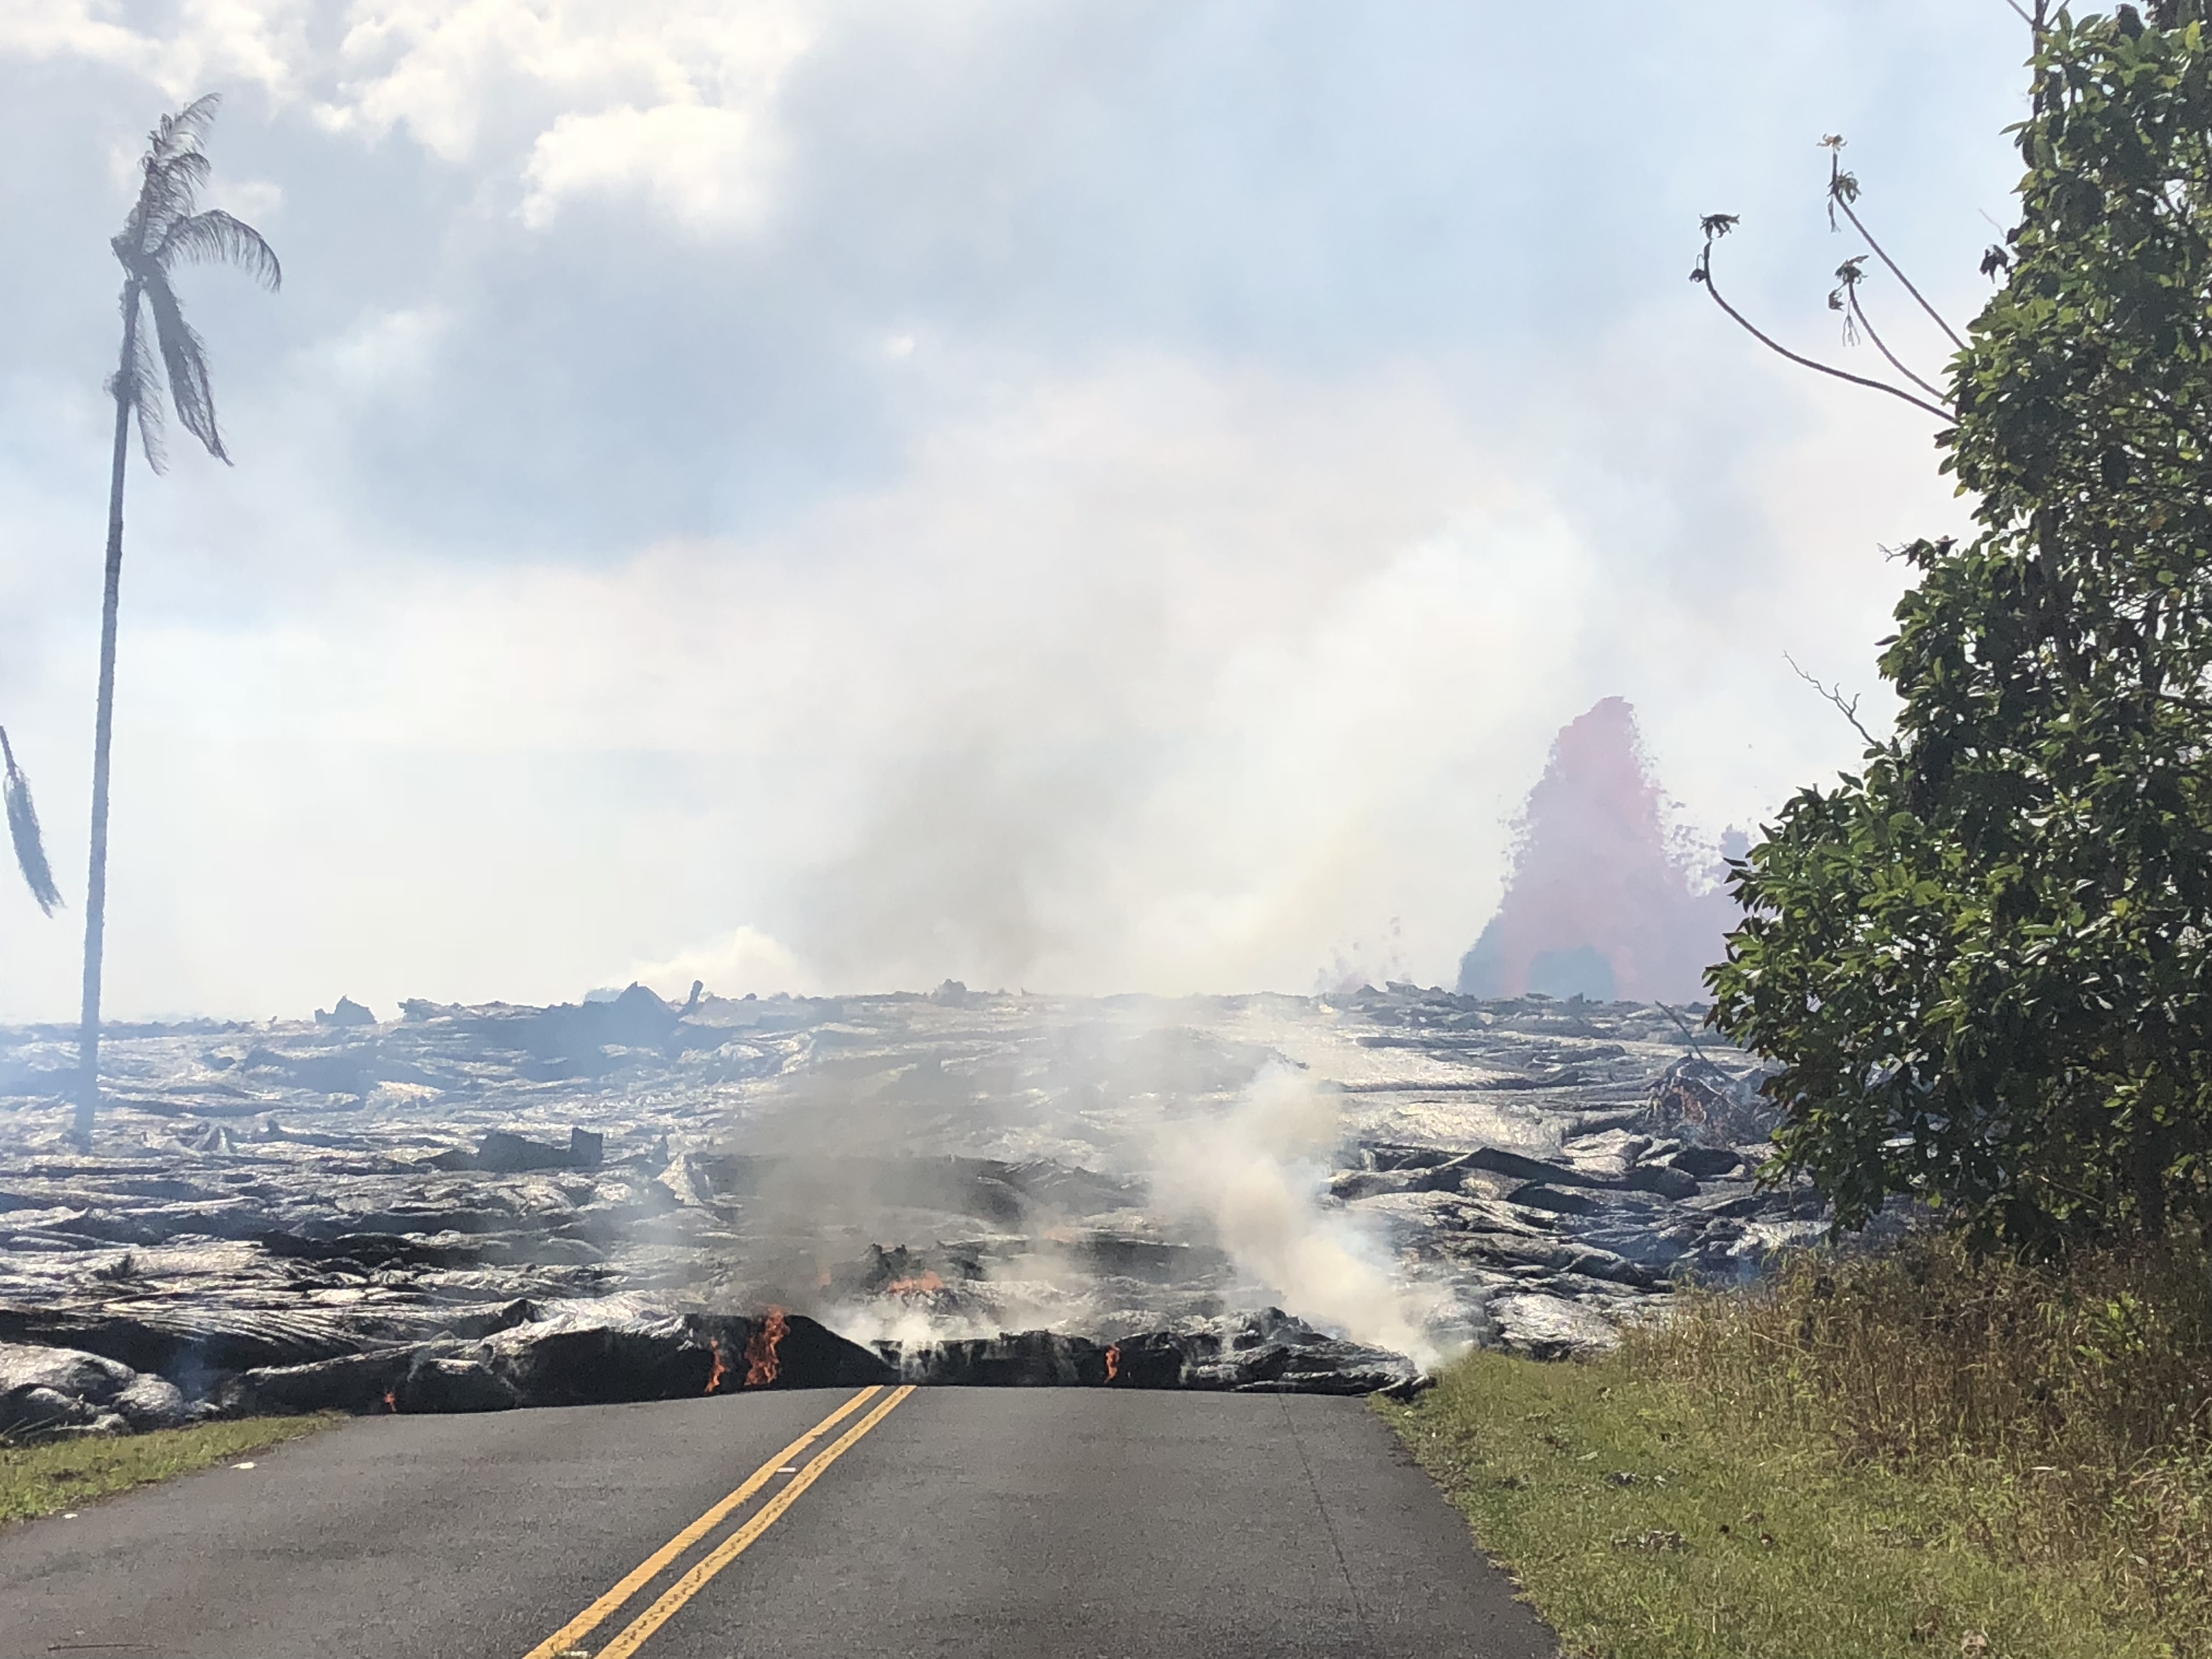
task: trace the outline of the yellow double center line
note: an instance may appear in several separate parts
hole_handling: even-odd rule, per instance
[[[597,1653],[596,1659],[628,1659],[714,1577],[757,1541],[836,1461],[877,1425],[915,1389],[904,1385],[895,1389],[860,1421],[810,1461],[753,1516],[686,1572]],[[858,1393],[761,1466],[745,1481],[668,1541],[594,1602],[525,1656],[525,1659],[560,1659],[580,1651],[582,1640],[610,1619],[647,1584],[755,1496],[805,1449],[881,1391],[880,1386],[870,1386]]]

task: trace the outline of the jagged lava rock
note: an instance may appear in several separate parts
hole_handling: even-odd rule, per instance
[[[1533,998],[1499,1003],[1397,986],[1345,997],[1058,998],[1003,995],[696,999],[678,1010],[641,986],[612,1000],[546,1008],[408,1005],[386,1024],[118,1026],[106,1045],[119,1080],[89,1156],[66,1143],[71,1028],[0,1030],[0,1340],[79,1350],[163,1380],[187,1406],[238,1397],[431,1410],[702,1392],[714,1374],[715,1334],[718,1310],[786,1307],[799,1347],[804,1316],[878,1370],[895,1358],[941,1381],[1105,1376],[1104,1385],[1357,1389],[1405,1376],[1411,1363],[1312,1328],[1253,1335],[1295,1291],[1269,1283],[1200,1216],[1154,1202],[1162,1126],[1210,1123],[1243,1110],[1263,1070],[1285,1067],[1309,1079],[1341,1131],[1331,1168],[1313,1169],[1310,1146],[1279,1166],[1318,1231],[1345,1229],[1425,1315],[1431,1346],[1535,1329],[1513,1297],[1551,1297],[1588,1317],[1558,1317],[1589,1338],[1687,1273],[1733,1279],[1821,1230],[1817,1204],[1744,1179],[1771,1119],[1753,1061],[1686,1035],[1662,1009]]]

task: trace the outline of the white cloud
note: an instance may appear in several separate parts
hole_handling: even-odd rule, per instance
[[[403,124],[434,153],[453,161],[471,154],[487,120],[518,104],[538,129],[528,147],[532,212],[543,217],[564,186],[635,179],[683,211],[725,196],[702,181],[702,172],[738,161],[757,166],[761,127],[781,77],[809,43],[805,10],[786,0],[362,0],[349,9],[335,92],[324,107],[331,124],[381,131]]]
[[[0,9],[0,56],[83,58],[140,76],[174,100],[219,85],[252,84],[281,106],[307,105],[326,128],[376,138],[400,128],[446,162],[464,163],[491,141],[501,149],[527,222],[542,227],[570,193],[630,187],[688,223],[743,222],[759,210],[772,157],[772,110],[780,82],[811,40],[807,9],[789,0],[358,0],[323,8],[301,0],[198,0],[179,8],[167,29],[133,26],[100,16],[94,0]]]
[[[667,103],[647,111],[625,106],[590,114],[564,113],[536,141],[526,172],[527,187],[520,212],[525,222],[538,229],[551,222],[563,200],[581,194],[641,188],[665,211],[694,227],[756,221],[765,204],[768,147],[758,115],[748,109]]]
[[[369,313],[341,334],[319,343],[307,355],[317,371],[326,373],[331,382],[356,394],[401,395],[418,392],[428,384],[435,368],[439,352],[453,327],[451,314],[439,307],[428,307]]]
[[[160,34],[112,20],[112,8],[96,0],[20,0],[0,9],[0,54],[38,59],[79,58],[137,74],[173,98],[194,97],[218,81],[243,81],[280,93],[293,85],[301,48],[300,24],[307,9],[295,0],[201,0],[178,7],[173,28]]]

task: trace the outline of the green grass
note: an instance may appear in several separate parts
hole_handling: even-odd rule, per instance
[[[1847,1465],[1817,1443],[1765,1441],[1722,1423],[1677,1384],[1638,1378],[1626,1359],[1554,1365],[1480,1354],[1457,1366],[1416,1407],[1389,1411],[1409,1444],[1466,1512],[1483,1547],[1512,1571],[1571,1654],[1629,1659],[1883,1659],[1884,1656],[1986,1655],[1988,1659],[2176,1659],[2205,1653],[2201,1607],[2170,1621],[2118,1605],[2094,1566],[2009,1559],[1989,1524],[1991,1494],[1967,1480],[1922,1479],[1871,1464]]]
[[[204,1468],[243,1459],[256,1451],[317,1431],[340,1419],[325,1416],[237,1419],[124,1437],[76,1439],[17,1446],[0,1444],[0,1523],[70,1510],[99,1497]]]
[[[1663,1320],[1628,1330],[1619,1352],[1596,1363],[1547,1365],[1477,1354],[1395,1422],[1574,1653],[1628,1659],[1881,1659],[1881,1656],[1983,1655],[1988,1659],[2212,1659],[2212,1241],[2191,1233],[2156,1243],[2083,1249],[2057,1263],[1973,1257],[1955,1238],[1923,1231],[1879,1249],[1804,1252],[1741,1291],[1678,1290]]]

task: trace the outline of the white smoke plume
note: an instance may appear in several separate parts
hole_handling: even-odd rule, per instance
[[[1236,1104],[1224,1114],[1162,1125],[1152,1190],[1157,1206],[1207,1220],[1241,1271],[1268,1286],[1286,1312],[1358,1341],[1406,1354],[1427,1370],[1443,1357],[1429,1328],[1434,1304],[1395,1274],[1383,1246],[1346,1215],[1325,1211],[1321,1200],[1340,1133],[1337,1100],[1297,1067],[1273,1060],[1261,1068]]]

